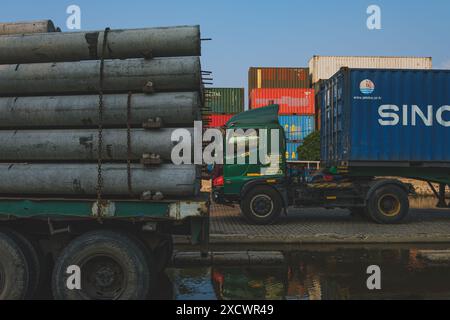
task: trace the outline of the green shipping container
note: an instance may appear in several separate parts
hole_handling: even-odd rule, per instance
[[[207,88],[205,91],[206,105],[207,109],[213,113],[218,114],[233,114],[240,113],[244,111],[244,88]]]

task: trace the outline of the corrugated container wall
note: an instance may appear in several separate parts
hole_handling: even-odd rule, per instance
[[[316,94],[315,97],[315,126],[316,130],[321,130],[321,111],[322,99],[321,94],[323,94],[322,90],[324,86],[325,80],[321,80],[316,83],[313,86],[314,89]]]
[[[253,89],[276,88],[310,88],[309,72],[308,68],[294,68],[272,67],[249,67],[248,82],[249,95]]]
[[[231,114],[240,113],[244,111],[245,99],[244,94],[244,88],[207,88],[205,91],[206,106],[212,113],[221,114],[219,113],[227,114]]]
[[[286,145],[286,160],[290,161],[294,161],[298,160],[298,146],[299,148],[302,144],[303,143],[291,142],[287,142]]]
[[[363,68],[386,69],[432,69],[432,58],[428,57],[407,57],[359,56],[314,56],[309,62],[309,68],[310,78],[313,84],[319,81],[328,79],[338,72],[340,68],[344,67],[353,68]]]
[[[281,89],[255,89],[251,91],[250,98],[250,109],[254,109],[267,106],[273,104],[277,104],[280,106],[279,113],[281,115],[285,114],[289,115],[293,114],[312,115],[315,113],[315,99],[314,90],[310,89],[299,89],[283,88]]]
[[[280,125],[284,128],[285,135],[287,140],[300,142],[304,140],[307,136],[314,132],[315,127],[314,122],[315,121],[314,116],[308,116],[288,115],[279,116],[279,121]]]
[[[417,165],[426,163],[432,166],[450,162],[450,70],[398,70],[344,69],[325,83],[322,108],[321,152],[323,161],[330,165],[334,164],[355,165],[367,163],[379,166],[385,164]]]
[[[212,114],[208,116],[209,123],[204,127],[210,128],[223,127],[225,126],[225,124],[236,114]]]

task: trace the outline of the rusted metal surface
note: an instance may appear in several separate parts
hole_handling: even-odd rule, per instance
[[[75,96],[14,97],[0,98],[0,128],[12,128],[59,127],[94,127],[98,122],[98,95],[78,95]],[[135,94],[131,97],[131,114],[130,125],[135,126],[140,126],[149,119],[159,117],[165,126],[177,125],[192,125],[194,121],[199,119],[200,97],[197,92],[180,92],[178,93],[156,93],[151,95]],[[104,126],[123,126],[127,115],[127,94],[104,95],[104,109],[103,122]]]
[[[98,203],[95,199],[83,198],[26,198],[18,197],[0,198],[0,221],[14,219],[32,218],[50,220],[48,219],[67,218],[75,219],[108,218],[113,218],[117,219],[132,218],[136,221],[161,221],[162,219],[181,220],[192,217],[195,218],[208,218],[209,210],[208,194],[201,194],[198,197],[157,201],[147,201],[119,198],[112,200],[103,200],[100,204],[100,217],[98,214]],[[189,203],[190,209],[182,214],[175,214],[183,205],[180,203]],[[203,219],[198,219],[195,221],[200,221]]]
[[[0,38],[0,64],[7,64],[53,62],[88,60],[99,60],[103,45],[104,31],[94,31],[92,32],[73,32],[19,35]],[[192,56],[201,56],[200,31],[199,26],[181,26],[179,27],[155,28],[120,30],[109,30],[108,35],[108,44],[104,59],[118,59],[141,58]]]
[[[305,89],[310,87],[309,71],[308,68],[296,67],[298,68],[272,67],[250,67],[248,74],[248,87],[249,103],[251,99],[250,95],[254,89],[274,89],[301,88]]]
[[[79,129],[77,130],[0,130],[0,161],[68,161],[72,160],[77,161],[97,160],[99,146],[97,137],[99,133],[94,129]],[[172,142],[171,137],[175,129],[166,128],[158,130],[130,129],[130,152],[128,154],[127,129],[103,129],[102,157],[103,161],[125,161],[129,158],[131,160],[139,160],[147,153],[158,155],[159,159],[170,160],[173,147],[178,142]],[[193,136],[194,132],[193,128],[185,129]]]
[[[115,216],[116,211],[116,207],[115,202],[109,201],[104,201],[100,203],[99,202],[95,202],[92,206],[92,217],[110,218]]]
[[[64,163],[44,164],[35,163],[31,164],[19,164],[1,163],[0,168],[0,194],[5,195],[68,196],[87,197],[96,195],[97,179],[97,164],[68,164]],[[138,164],[132,164],[131,170],[133,189],[138,196],[146,192],[156,193],[160,192],[165,196],[193,196],[199,193],[198,170],[195,165],[172,165],[166,164],[154,167],[144,167]],[[127,164],[109,164],[105,163],[102,167],[104,183],[103,196],[128,196],[127,177]]]
[[[24,96],[29,95],[95,93],[99,93],[99,79],[100,61],[94,60],[90,61],[9,65],[0,65],[0,96]],[[201,85],[201,72],[200,61],[198,57],[177,57],[175,58],[158,58],[150,60],[142,59],[114,60],[106,60],[104,64],[104,74],[103,93],[109,93],[142,92],[145,85],[151,80],[156,92],[197,91]]]
[[[189,217],[207,217],[209,214],[209,206],[207,202],[203,202],[197,201],[198,202],[190,201],[179,201],[170,204],[169,209],[169,217],[176,220],[182,220]]]
[[[11,23],[0,23],[0,36],[7,35],[32,34],[37,33],[46,33],[55,32],[59,29],[56,28],[51,20],[37,20],[35,21],[27,21]]]

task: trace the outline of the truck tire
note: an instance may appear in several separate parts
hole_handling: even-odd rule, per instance
[[[61,253],[55,264],[52,280],[52,290],[55,299],[62,300],[143,300],[147,298],[151,284],[151,270],[148,264],[148,257],[140,245],[125,235],[117,232],[109,231],[92,231],[80,236],[72,241]],[[67,286],[70,275],[66,271],[69,266],[79,266],[81,273],[81,289],[70,290]]]
[[[241,202],[241,210],[244,216],[250,223],[258,225],[268,225],[274,223],[280,216],[282,209],[282,201],[278,193],[272,188],[264,186],[258,186],[248,192]]]
[[[408,214],[409,210],[409,201],[407,192],[399,186],[393,185],[386,185],[379,188],[373,192],[368,200],[367,209],[370,218],[374,221],[381,224],[394,224],[402,222]]]
[[[36,243],[35,243],[20,233],[12,230],[7,230],[6,233],[18,244],[22,251],[26,260],[28,267],[28,285],[26,294],[24,299],[32,299],[42,284],[43,262],[43,256],[40,252],[40,250]]]
[[[29,291],[29,267],[25,255],[20,246],[9,234],[0,231],[0,300],[22,300],[26,298]]]

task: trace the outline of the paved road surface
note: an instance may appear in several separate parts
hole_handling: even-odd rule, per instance
[[[213,204],[211,212],[211,233],[210,240],[212,244],[263,243],[277,244],[326,243],[429,243],[450,242],[450,209],[443,210],[433,209],[412,209],[408,221],[399,225],[379,225],[361,218],[352,217],[347,210],[303,209],[292,209],[287,217],[283,216],[277,224],[268,226],[255,226],[249,224],[241,217],[239,207],[232,208]]]

